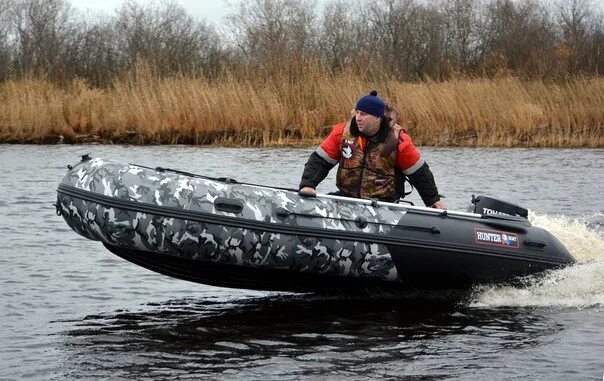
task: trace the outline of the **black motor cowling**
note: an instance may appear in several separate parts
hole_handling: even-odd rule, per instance
[[[528,219],[528,210],[515,204],[486,196],[476,196],[472,195],[472,206],[470,207],[470,211],[482,215],[498,215],[519,216]]]

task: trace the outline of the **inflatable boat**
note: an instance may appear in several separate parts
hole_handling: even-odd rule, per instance
[[[565,247],[551,233],[530,224],[526,217],[526,210],[512,204],[484,196],[474,198],[471,211],[450,211],[414,206],[408,203],[392,203],[327,195],[300,195],[297,190],[242,183],[230,178],[214,178],[166,168],[153,168],[85,156],[77,164],[68,166],[68,171],[58,187],[57,211],[74,231],[89,239],[99,241],[111,252],[142,267],[176,278],[217,286],[263,290],[306,292],[335,291],[382,287],[400,289],[466,289],[476,284],[513,281],[521,277],[570,265],[575,261]]]

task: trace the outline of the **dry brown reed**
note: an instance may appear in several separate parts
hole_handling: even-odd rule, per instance
[[[161,78],[148,69],[140,68],[135,73],[116,80],[110,89],[95,89],[78,79],[62,87],[43,80],[32,78],[0,84],[0,143],[66,143],[89,142],[143,144],[216,144],[230,146],[293,146],[317,144],[329,131],[329,126],[345,119],[359,96],[376,87],[384,98],[401,108],[404,126],[419,145],[447,146],[530,147],[604,147],[604,78],[578,78],[559,83],[526,82],[514,77],[493,79],[458,79],[446,82],[407,83],[385,80],[369,83],[351,75],[334,76],[311,70],[296,80],[283,76],[269,79],[225,77],[212,82],[202,78]]]

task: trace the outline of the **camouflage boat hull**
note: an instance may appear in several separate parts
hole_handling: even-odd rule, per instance
[[[517,277],[574,263],[569,253],[553,236],[523,219],[445,211],[395,204],[330,196],[304,197],[292,190],[238,183],[230,179],[217,179],[166,169],[145,167],[86,157],[69,170],[58,187],[57,211],[74,231],[89,239],[101,241],[111,252],[149,269],[177,278],[219,286],[267,290],[314,291],[377,287],[412,288],[465,288],[476,283],[507,281]]]

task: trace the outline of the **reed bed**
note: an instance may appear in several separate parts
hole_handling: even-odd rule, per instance
[[[548,83],[541,81],[523,81],[515,77],[491,79],[459,79],[443,82],[406,83],[388,80],[369,83],[351,75],[335,76],[311,72],[296,80],[284,76],[267,79],[225,77],[212,83],[202,78],[160,78],[148,70],[139,70],[118,80],[108,89],[92,88],[79,79],[60,86],[35,78],[0,83],[0,143],[71,143],[88,142],[142,144],[215,144],[227,146],[301,146],[318,144],[329,131],[329,126],[346,119],[357,98],[375,88],[383,98],[397,106],[402,112],[401,122],[419,145],[444,146],[520,147],[604,147],[604,78],[577,78],[558,83]]]

